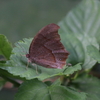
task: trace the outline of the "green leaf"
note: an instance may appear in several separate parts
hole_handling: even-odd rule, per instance
[[[87,45],[87,50],[91,58],[93,58],[97,61],[98,61],[99,64],[100,62],[100,53],[98,49],[94,46],[93,45],[89,45],[88,47]]]
[[[74,72],[82,69],[80,65],[80,64],[81,63],[77,64],[71,67],[68,67],[68,68],[64,70],[64,74],[67,75],[73,74]]]
[[[62,69],[57,69],[47,68],[37,65],[38,66],[37,68],[37,72],[36,69],[36,64],[34,67],[34,64],[33,66],[31,62],[28,67],[27,69],[27,65],[28,61],[26,57],[22,55],[26,55],[27,51],[28,53],[29,46],[32,40],[33,39],[24,39],[24,41],[19,41],[21,42],[16,43],[16,47],[13,49],[13,53],[10,58],[10,61],[3,65],[4,66],[0,68],[7,70],[10,73],[16,76],[19,76],[23,78],[29,79],[38,78],[39,80],[43,80],[47,78],[53,77],[54,76],[63,75],[67,75],[72,74],[76,71],[81,70],[81,68],[80,64],[76,64],[75,66],[67,67],[66,66]]]
[[[90,95],[94,95],[94,97],[96,97],[100,99],[100,80],[95,77],[88,77],[84,75],[85,76],[80,77],[73,81],[73,85],[81,91],[88,93],[90,94],[88,95],[92,94]],[[96,100],[98,100],[97,98]],[[91,100],[91,99],[90,98],[90,100]],[[94,98],[94,100],[95,100],[95,99]]]
[[[70,63],[74,64],[78,62],[80,62],[82,63],[82,67],[85,69],[89,69],[89,68],[93,67],[93,65],[97,62],[89,56],[87,52],[87,46],[92,44],[93,45],[97,47],[98,49],[99,47],[99,46],[97,42],[97,39],[99,43],[100,39],[98,40],[96,36],[98,34],[100,34],[100,3],[98,0],[83,0],[78,6],[68,13],[66,17],[61,21],[60,20],[59,24],[61,28],[59,33],[61,34],[62,40],[65,45],[65,46],[70,53],[69,57],[68,62],[72,62]],[[76,36],[77,40],[75,38]],[[74,36],[74,40],[73,38]],[[99,38],[99,35],[98,36]]]
[[[85,55],[84,49],[81,42],[80,42],[78,38],[77,40],[77,37],[72,34],[67,34],[67,30],[66,33],[61,29],[63,28],[61,28],[59,33],[61,33],[61,35],[62,41],[66,48],[69,53],[70,53],[67,60],[67,63],[72,63],[70,64],[74,65],[80,62],[81,63],[85,62],[84,61],[84,56],[85,58],[84,54]]]
[[[88,34],[89,36],[93,36],[93,37],[100,34],[100,1],[96,0],[83,0],[78,6],[68,13],[67,17],[65,18],[63,23],[62,24],[67,27],[63,27],[63,30],[70,32],[78,33],[83,34]]]
[[[34,80],[27,81],[22,84],[19,89],[16,95],[15,94],[15,99],[13,100],[50,100],[50,99],[47,86],[43,83],[42,82],[37,80],[38,79],[34,79]]]
[[[0,60],[4,60],[4,58],[9,59],[10,55],[11,55],[12,47],[10,43],[9,43],[7,39],[4,35],[0,34]],[[1,57],[1,55],[2,55],[2,56]]]
[[[48,86],[40,81],[39,81],[36,79],[28,81],[27,81],[22,84],[19,89],[16,95],[15,94],[15,99],[13,100],[86,100],[85,97],[86,99],[86,95],[85,93],[76,91],[69,88],[67,88],[63,86],[58,86],[54,85]]]
[[[87,50],[87,46],[89,45],[93,45],[97,47],[98,49],[99,47],[99,46],[95,38],[87,35],[82,35],[81,34],[80,39],[81,37],[80,42],[82,38],[82,41],[83,39],[82,43],[85,53],[85,55],[84,62],[82,66],[84,69],[88,69],[93,67],[95,65],[96,61],[89,56]]]
[[[85,93],[76,91],[69,88],[67,88],[63,86],[54,86],[56,87],[51,87],[49,91],[49,92],[51,95],[51,100],[86,100],[86,94]]]

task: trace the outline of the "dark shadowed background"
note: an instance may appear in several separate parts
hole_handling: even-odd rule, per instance
[[[14,43],[15,42],[23,38],[33,37],[38,31],[39,30],[46,25],[50,23],[58,23],[67,13],[70,10],[79,3],[80,0],[47,0],[14,0],[1,0],[0,3],[0,34],[3,34],[7,36],[10,41]]]

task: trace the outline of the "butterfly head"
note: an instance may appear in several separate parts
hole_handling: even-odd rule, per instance
[[[29,58],[30,58],[30,54],[26,54],[26,57]]]

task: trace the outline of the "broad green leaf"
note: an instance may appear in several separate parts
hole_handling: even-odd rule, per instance
[[[38,79],[34,79],[34,80],[27,81],[22,84],[19,89],[16,95],[15,94],[15,99],[13,100],[50,100],[50,97],[48,92],[48,88],[46,84],[42,83],[43,82],[36,80]]]
[[[77,64],[71,67],[68,67],[68,68],[64,70],[64,74],[69,75],[74,73],[75,71],[80,70],[81,70],[81,68],[80,64],[81,63]]]
[[[49,91],[49,92],[51,95],[51,100],[86,100],[86,94],[82,92],[79,92],[63,86],[54,86],[56,87],[51,87]]]
[[[97,39],[99,43],[99,41],[96,36],[97,34],[100,34],[100,27],[99,29],[100,25],[100,1],[96,0],[83,0],[78,6],[68,13],[66,17],[61,21],[60,20],[59,24],[61,28],[59,33],[61,34],[62,40],[65,45],[65,47],[69,50],[70,54],[71,54],[69,58],[70,60],[69,62],[73,63],[72,64],[79,61],[79,62],[81,61],[82,65],[82,66],[84,69],[88,69],[92,67],[93,67],[93,65],[97,62],[93,59],[91,59],[91,58],[87,53],[87,48],[86,48],[87,46],[92,44],[93,45],[97,47],[98,49],[99,47],[98,43],[97,45]],[[72,45],[76,44],[73,42],[76,42],[75,39],[72,38],[75,37],[78,39],[77,46],[78,48],[79,46],[79,49],[71,47],[71,45]],[[70,38],[66,37],[69,35],[70,35]],[[70,39],[70,44],[69,42]],[[76,56],[76,60],[75,58]],[[74,62],[73,60],[74,58]],[[80,60],[78,59],[82,59]],[[95,38],[96,37],[96,40]]]
[[[38,79],[34,79],[34,80],[27,81],[22,84],[19,89],[16,95],[15,94],[15,99],[13,100],[86,100],[86,95],[85,93],[76,91],[69,88],[67,88],[63,86],[58,86],[54,85],[48,86],[44,83],[41,83],[43,82],[36,80]]]
[[[21,42],[16,43],[16,47],[13,49],[13,53],[10,58],[10,61],[3,65],[4,66],[0,68],[7,70],[10,73],[16,76],[19,76],[23,78],[29,79],[38,78],[39,80],[43,80],[47,78],[54,77],[52,76],[64,75],[68,75],[72,74],[76,71],[81,70],[81,68],[80,64],[76,64],[75,66],[67,67],[66,66],[62,69],[58,69],[46,68],[41,66],[36,65],[32,65],[32,63],[29,64],[28,69],[27,66],[28,61],[27,58],[24,56],[22,55],[26,55],[24,54],[28,53],[29,46],[31,42],[32,39],[24,39],[24,41],[19,41]],[[37,66],[37,70],[36,71],[36,66]]]
[[[64,20],[64,22],[60,24],[62,24],[65,26],[63,27],[62,27],[64,31],[72,32],[81,34],[88,34],[90,36],[96,37],[94,36],[98,35],[99,37],[100,31],[100,1],[98,0],[83,0],[78,6],[68,13],[68,14]],[[100,39],[98,40],[99,42],[100,40]]]
[[[68,57],[67,62],[72,64],[73,65],[74,65],[80,62],[81,63],[85,62],[84,61],[84,56],[85,58],[84,54],[85,55],[84,49],[81,42],[80,42],[78,38],[77,40],[77,37],[72,34],[67,34],[67,32],[65,32],[61,29],[63,28],[61,28],[59,33],[61,33],[60,36],[61,34],[62,42],[65,46],[68,52],[70,53]]]
[[[94,46],[93,45],[89,45],[88,47],[87,45],[87,50],[89,55],[91,56],[89,57],[96,59],[94,60],[98,61],[99,64],[100,62],[100,53],[98,49]]]
[[[17,80],[14,80],[14,79],[19,79],[25,81],[27,79],[22,78],[18,76],[16,76],[8,72],[8,71],[2,68],[0,68],[0,77],[4,78],[5,80],[7,80],[11,82],[13,81],[13,82]],[[16,83],[14,84],[16,87],[20,85]],[[5,66],[1,66],[5,68]],[[6,66],[6,67],[9,67],[9,66]],[[14,80],[14,81],[13,80]]]
[[[87,77],[85,75],[81,77],[80,77],[73,81],[73,85],[76,87],[81,91],[88,93],[92,95],[92,94],[96,96],[97,96],[97,98],[100,98],[100,80],[95,77]],[[91,99],[90,98],[90,100],[91,100]],[[97,99],[97,100],[98,100],[99,99]]]
[[[0,59],[1,61],[7,59],[9,59],[10,55],[11,55],[12,47],[10,43],[9,43],[7,39],[4,35],[0,34]]]
[[[87,46],[89,45],[93,45],[97,47],[98,49],[99,47],[99,46],[95,38],[87,35],[79,35],[81,36],[77,38],[80,38],[80,42],[81,41],[85,52],[85,56],[83,65],[81,66],[85,69],[88,69],[93,67],[93,65],[97,62],[89,56],[87,50]]]

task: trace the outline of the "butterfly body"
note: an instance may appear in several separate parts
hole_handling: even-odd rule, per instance
[[[58,33],[58,29],[60,28],[58,25],[54,24],[50,24],[40,30],[34,38],[31,43],[29,50],[29,54],[26,54],[26,56],[29,60],[30,61],[33,63],[35,63],[44,67],[49,68],[60,68],[58,69],[64,68],[62,67],[66,64],[66,60],[69,54],[65,49],[63,45],[60,41],[60,37]]]

